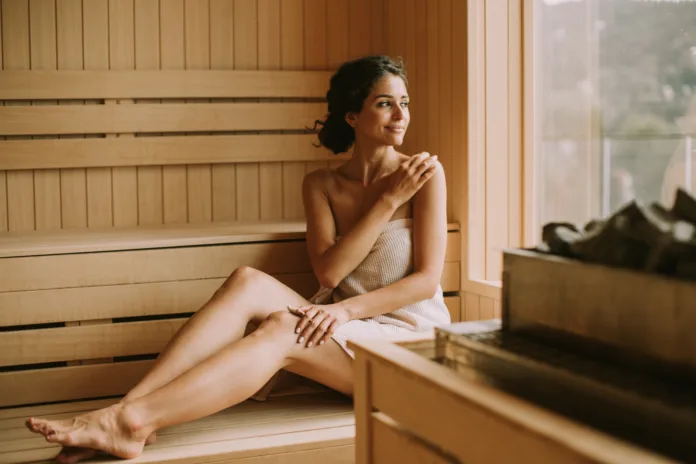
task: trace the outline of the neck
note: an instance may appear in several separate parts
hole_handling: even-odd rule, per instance
[[[350,164],[350,169],[353,175],[361,181],[365,185],[371,184],[382,177],[389,172],[394,160],[398,157],[395,150],[392,146],[359,144],[357,141],[353,148]]]

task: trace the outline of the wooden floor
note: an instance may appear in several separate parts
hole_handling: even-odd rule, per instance
[[[331,392],[271,398],[265,402],[249,401],[200,420],[158,431],[157,442],[147,447],[142,456],[126,462],[149,463],[169,462],[190,463],[215,462],[269,463],[354,463],[354,415],[351,401],[343,396]],[[0,410],[0,464],[48,462],[59,452],[59,448],[24,428],[24,419],[30,415],[59,419],[112,404],[114,400],[98,400],[36,407]],[[117,462],[117,460],[103,456],[87,462]]]

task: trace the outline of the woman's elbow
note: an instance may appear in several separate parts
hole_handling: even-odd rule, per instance
[[[422,292],[423,299],[431,299],[436,295],[439,290],[440,280],[437,276],[432,276],[428,274],[424,274],[420,288]]]
[[[322,272],[318,272],[316,275],[319,285],[324,288],[334,289],[340,284],[340,280],[336,277],[331,275],[330,273]]]

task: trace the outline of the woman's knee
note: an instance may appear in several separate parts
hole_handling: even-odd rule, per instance
[[[294,333],[295,328],[300,320],[295,316],[287,311],[277,311],[269,314],[262,322],[258,328],[269,332]]]
[[[240,266],[234,270],[221,286],[221,290],[225,291],[236,287],[253,285],[261,280],[265,275],[263,272],[249,266]]]

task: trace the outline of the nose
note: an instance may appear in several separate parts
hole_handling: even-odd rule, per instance
[[[396,104],[395,109],[392,113],[392,118],[395,120],[400,120],[404,119],[405,115],[405,110],[401,105],[397,105]]]

